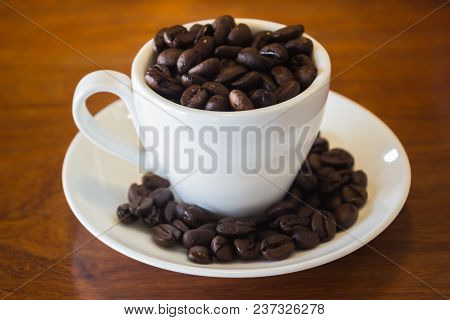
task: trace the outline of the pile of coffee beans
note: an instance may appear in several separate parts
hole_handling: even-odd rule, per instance
[[[187,249],[188,260],[202,264],[212,263],[214,259],[221,262],[228,262],[235,259],[252,260],[263,258],[269,260],[281,260],[287,258],[296,250],[307,250],[332,239],[336,233],[351,227],[357,221],[359,210],[367,201],[367,176],[362,170],[353,171],[354,159],[346,150],[336,148],[329,150],[329,142],[321,136],[317,137],[309,154],[293,185],[282,201],[274,204],[264,213],[258,216],[246,218],[222,218],[195,205],[174,202],[169,181],[151,173],[144,174],[141,184],[133,184],[129,187],[128,196],[129,203],[120,205],[116,212],[120,222],[130,224],[140,220],[149,228],[155,243],[164,247],[170,247],[181,244]]]
[[[260,31],[253,35],[249,27],[245,23],[236,24],[234,18],[228,15],[218,17],[212,24],[201,25],[195,23],[189,30],[179,24],[159,30],[153,39],[157,55],[155,62],[146,72],[145,80],[149,87],[162,96],[172,101],[191,108],[213,111],[243,111],[270,106],[292,98],[308,88],[317,76],[317,69],[311,56],[313,49],[313,43],[309,38],[302,36],[304,32],[304,25],[291,25],[275,31]]]

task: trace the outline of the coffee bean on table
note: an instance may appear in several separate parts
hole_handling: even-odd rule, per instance
[[[120,222],[125,224],[129,224],[135,222],[137,219],[138,221],[138,216],[133,215],[128,203],[123,204],[119,205],[116,211],[117,216]]]
[[[367,192],[365,188],[359,185],[353,184],[349,184],[351,185],[344,186],[342,190],[342,195],[345,202],[351,203],[359,208],[360,208],[366,203],[368,196]]]
[[[283,66],[277,66],[271,69],[271,73],[276,82],[280,85],[290,81],[295,81],[294,77],[291,71],[287,68]]]
[[[336,221],[334,217],[330,212],[326,211],[317,211],[312,215],[311,226],[312,230],[318,234],[321,241],[324,242],[331,240],[335,236],[336,232]]]
[[[246,260],[254,260],[259,258],[261,252],[260,251],[260,244],[258,243],[254,240],[247,238],[239,238],[234,240],[233,244],[236,252],[241,259]]]
[[[234,258],[234,253],[233,248],[229,240],[226,238],[220,235],[218,235],[213,238],[211,242],[211,249],[214,255],[218,261],[224,262],[228,262],[233,260]]]
[[[355,184],[363,187],[367,187],[367,176],[364,171],[360,170],[353,172],[351,176],[351,180],[352,184]]]
[[[302,250],[306,250],[311,249],[315,247],[320,244],[320,242],[319,235],[311,230],[311,229],[304,227],[303,227],[296,229],[292,236],[292,238],[294,242],[296,248]]]
[[[150,190],[163,187],[166,188],[170,186],[170,184],[169,180],[163,178],[153,173],[146,173],[142,178],[142,183],[144,187]]]
[[[288,81],[279,86],[274,92],[278,102],[283,102],[292,98],[299,94],[301,89],[299,83],[296,81]]]
[[[350,203],[345,203],[341,205],[340,205],[333,213],[336,220],[336,224],[338,228],[338,229],[342,230],[343,229],[347,229],[353,225],[356,221],[358,217],[359,210],[356,206]]]
[[[229,97],[229,101],[232,108],[236,111],[243,111],[250,110],[254,109],[254,106],[252,102],[248,96],[243,92],[239,90],[235,89],[230,92]]]
[[[184,232],[182,240],[183,244],[184,247],[188,249],[194,246],[199,245],[203,245],[208,246],[211,242],[211,240],[215,237],[216,233],[214,230],[209,229],[205,228],[201,229],[197,228],[198,229],[194,229]]]
[[[278,43],[272,43],[267,45],[260,49],[259,53],[264,56],[266,56],[272,58],[275,62],[277,64],[283,63],[289,59],[289,54],[286,48],[282,44]]]
[[[169,201],[173,200],[173,195],[172,191],[168,188],[161,187],[156,189],[149,194],[149,197],[153,199],[153,202],[156,207],[161,208],[165,206]]]
[[[285,235],[277,234],[269,237],[263,240],[261,244],[261,251],[264,258],[268,260],[281,260],[285,259],[292,254],[295,249],[294,243],[292,242],[291,238]]]
[[[224,218],[219,220],[216,227],[216,231],[220,234],[224,236],[231,237],[237,237],[244,236],[256,231],[256,224],[253,220],[249,219],[229,218]]]
[[[229,101],[228,97],[224,97],[223,95],[215,95],[211,97],[210,97],[208,101],[205,106],[205,110],[214,111],[231,111],[231,109],[229,105]]]
[[[277,42],[285,42],[298,37],[302,35],[304,31],[304,26],[302,25],[290,25],[292,26],[287,26],[276,31],[272,33],[272,39]]]
[[[159,225],[151,228],[151,233],[154,241],[159,245],[165,247],[170,247],[174,245],[180,240],[182,233],[182,232],[175,227],[169,224],[161,224]]]
[[[289,41],[284,44],[285,47],[291,55],[304,54],[310,56],[312,56],[311,55],[313,51],[313,42],[309,39],[305,37],[302,36],[295,39]]]
[[[354,159],[352,155],[345,150],[339,148],[335,148],[321,154],[321,158],[322,164],[325,166],[329,166],[338,169],[343,169],[352,168],[354,164]]]
[[[208,93],[199,85],[192,85],[185,90],[182,95],[180,101],[183,106],[187,106],[188,107],[197,109],[201,109],[205,106],[208,99]]]
[[[212,263],[212,256],[209,249],[207,247],[203,246],[194,246],[189,249],[188,254],[188,260],[195,263],[202,264],[207,264]]]
[[[276,99],[275,95],[271,92],[267,90],[263,89],[256,89],[251,95],[251,100],[255,107],[259,108],[266,107],[271,105],[276,104]]]

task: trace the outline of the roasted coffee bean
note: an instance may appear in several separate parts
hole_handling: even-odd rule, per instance
[[[212,98],[211,96],[205,106],[205,110],[212,111],[230,111],[232,110],[229,105],[229,101],[228,97],[225,97],[221,95],[213,95]]]
[[[177,69],[180,74],[182,74],[186,73],[193,67],[198,64],[201,60],[201,56],[199,52],[195,49],[193,47],[182,52],[179,57],[177,61]]]
[[[302,89],[304,90],[310,86],[317,76],[318,72],[317,68],[314,66],[306,65],[299,68],[294,71],[294,75],[295,79],[299,82]]]
[[[231,85],[233,88],[246,91],[256,87],[259,83],[261,79],[260,75],[258,72],[254,71],[250,71],[245,74],[238,79],[231,83]]]
[[[256,231],[256,223],[250,219],[241,218],[243,219],[235,218],[223,218],[217,222],[216,231],[220,234],[224,236],[231,237],[237,237],[244,236]]]
[[[171,99],[178,99],[182,92],[182,88],[176,79],[169,77],[162,72],[154,68],[149,68],[144,78],[148,86],[162,96]]]
[[[316,153],[321,154],[329,150],[329,144],[327,140],[321,137],[317,137],[314,142],[310,151],[310,153]]]
[[[146,197],[148,198],[144,198],[136,208],[136,209],[132,210],[134,211],[133,214],[139,217],[142,217],[151,214],[153,210],[154,206],[154,202],[152,198],[150,197]]]
[[[278,102],[283,102],[292,98],[299,94],[301,90],[300,91],[300,86],[298,82],[296,81],[288,81],[279,86],[274,92]]]
[[[308,193],[303,196],[303,203],[313,208],[317,208],[321,206],[321,202],[318,194],[314,192],[310,192],[312,193]]]
[[[235,22],[234,17],[233,17],[229,15],[223,15],[216,18],[212,25],[213,25],[214,29],[216,29],[218,25],[222,23],[228,25],[232,28],[235,26]]]
[[[270,221],[269,226],[271,229],[275,230],[279,230],[280,226],[280,221],[282,216],[280,216],[274,219],[275,220]]]
[[[145,174],[142,178],[142,183],[145,188],[149,190],[153,190],[157,188],[162,188],[160,187],[166,188],[170,186],[170,184],[169,180],[163,178],[153,173],[150,172]]]
[[[366,203],[368,196],[367,192],[365,188],[359,185],[353,184],[349,184],[351,185],[344,186],[342,190],[342,195],[345,202],[351,203],[359,208],[360,208]]]
[[[216,82],[223,83],[235,80],[237,78],[247,72],[246,68],[240,65],[234,64],[236,65],[231,65],[225,66],[219,70],[219,72],[217,76],[214,81]]]
[[[117,216],[120,222],[125,224],[129,224],[135,222],[138,218],[138,217],[132,214],[132,211],[128,203],[123,204],[119,205],[116,211]]]
[[[191,86],[195,84],[200,85],[201,85],[207,81],[206,79],[200,76],[196,75],[189,74],[185,74],[181,76],[181,82],[183,86],[184,87],[186,88]]]
[[[273,230],[267,229],[269,230],[264,230],[257,232],[256,237],[256,241],[261,242],[265,239],[273,235],[279,234],[279,233]]]
[[[143,185],[139,185],[135,183],[131,184],[128,190],[128,200],[130,204],[133,208],[136,208],[142,201],[145,196],[146,192],[146,191]]]
[[[303,221],[311,220],[312,216],[315,212],[316,210],[312,207],[305,205],[304,205],[299,208],[298,209],[295,213],[299,218]]]
[[[203,229],[195,229],[187,231],[183,234],[182,243],[183,241],[183,246],[188,249],[194,246],[198,245],[202,245],[209,246],[211,242],[211,240],[215,237],[216,233],[214,230],[210,230],[210,229],[205,228]]]
[[[166,222],[170,223],[175,219],[176,215],[175,208],[177,204],[175,201],[169,201],[166,205],[164,209],[164,218]]]
[[[304,173],[304,174],[300,171],[296,178],[296,181],[297,185],[301,190],[306,191],[312,191],[316,189],[318,185],[318,179],[316,175],[312,173]]]
[[[167,46],[164,40],[164,36],[163,35],[166,28],[161,28],[156,34],[154,38],[154,43],[157,53],[159,53],[163,51],[163,50],[167,48]]]
[[[310,57],[313,51],[313,42],[308,38],[302,36],[295,39],[289,41],[285,43],[285,46],[289,53],[290,54],[292,55],[301,54],[309,55]]]
[[[353,172],[351,176],[351,183],[354,184],[364,187],[367,187],[367,176],[364,171],[360,170]]]
[[[177,34],[173,42],[174,47],[179,48],[185,48],[193,44],[195,40],[198,30],[193,29],[195,30]]]
[[[169,68],[170,67],[168,67],[164,65],[158,64],[154,64],[151,68],[156,71],[159,72],[164,76],[168,78],[172,78],[175,82],[176,80],[171,76],[171,72]]]
[[[295,204],[289,201],[282,201],[272,205],[267,211],[266,214],[270,219],[274,219],[283,215],[284,215],[292,213],[295,208]]]
[[[310,153],[307,158],[306,162],[309,166],[312,171],[316,173],[322,168],[322,166],[320,158],[320,154],[314,153]]]
[[[260,75],[262,83],[262,87],[268,91],[272,92],[276,90],[277,86],[277,85],[273,79],[272,76],[266,73],[260,73]]]
[[[251,100],[256,108],[260,108],[270,106],[276,104],[276,99],[275,95],[271,92],[264,89],[256,89],[251,95]]]
[[[315,247],[320,244],[320,242],[319,235],[308,228],[304,227],[300,227],[302,228],[297,229],[292,236],[292,238],[294,242],[296,248],[302,250],[306,250],[311,249]]]
[[[262,55],[272,58],[277,64],[282,63],[288,60],[289,58],[289,54],[287,50],[282,44],[278,43],[272,43],[267,45],[260,49],[259,53]]]
[[[185,203],[177,203],[175,207],[175,215],[177,218],[181,218],[183,216],[184,212],[190,205]]]
[[[318,234],[321,241],[324,242],[331,240],[335,236],[336,230],[336,221],[334,217],[330,212],[326,211],[317,211],[312,215],[311,226],[312,230]]]
[[[226,43],[229,34],[235,25],[235,22],[233,17],[226,15],[224,16],[219,17],[213,22],[214,32],[214,41],[216,45],[222,45]]]
[[[358,217],[359,210],[356,206],[350,203],[345,203],[341,205],[340,205],[333,213],[336,220],[336,224],[339,230],[347,229],[353,225],[356,221]]]
[[[225,46],[220,46],[215,49],[215,54],[217,58],[222,59],[235,59],[240,51],[242,50],[242,47],[238,46],[233,46],[223,45]]]
[[[161,208],[165,206],[169,201],[173,200],[173,195],[172,191],[168,188],[161,187],[156,189],[149,194],[149,197],[153,199],[153,202],[156,207]]]
[[[203,26],[197,31],[197,33],[194,42],[195,43],[197,43],[199,39],[200,39],[205,36],[208,36],[213,37],[214,33],[214,30],[212,25],[211,24],[207,24]]]
[[[197,229],[207,229],[215,231],[216,229],[216,223],[210,222],[205,224],[204,224],[198,227]]]
[[[262,241],[261,246],[261,251],[264,258],[268,260],[281,260],[285,259],[290,256],[295,249],[294,243],[292,242],[291,238],[285,235],[277,234],[278,235],[273,235],[269,237]]]
[[[265,30],[256,33],[253,38],[252,44],[251,46],[259,50],[266,45],[272,41],[272,32],[270,31]]]
[[[352,168],[354,164],[354,159],[352,155],[345,150],[339,148],[335,148],[326,152],[321,155],[321,161],[324,166],[329,166],[338,169],[345,169]]]
[[[153,240],[159,245],[165,247],[170,247],[176,244],[180,239],[182,235],[182,232],[175,227],[169,224],[161,224],[159,225],[151,228],[151,232]]]
[[[210,79],[216,76],[216,75],[219,70],[220,61],[216,58],[210,58],[191,68],[188,73],[192,75],[197,75],[207,79]]]
[[[295,186],[295,183],[289,190],[286,196],[285,197],[284,201],[292,202],[294,205],[295,206],[299,205],[301,202],[302,193],[299,188]]]
[[[272,33],[272,37],[273,41],[280,42],[285,42],[298,37],[302,35],[304,31],[304,26],[302,25],[290,25],[292,26],[287,26],[276,31]]]
[[[204,246],[195,246],[191,248],[190,248],[187,256],[189,261],[199,264],[209,264],[213,262],[212,257],[210,252],[208,248]]]
[[[202,84],[202,88],[205,89],[210,96],[217,95],[221,95],[225,97],[228,97],[229,93],[229,90],[222,84],[218,82],[210,81],[209,81]]]
[[[262,70],[269,69],[275,65],[275,63],[273,59],[267,57],[260,54],[256,52],[252,52],[249,50],[243,49],[238,55],[236,59],[237,62],[242,65],[251,69],[256,70]]]
[[[314,63],[312,59],[308,56],[304,54],[300,54],[296,55],[290,59],[290,67],[293,69],[297,69],[303,66],[314,66]]]
[[[342,198],[340,190],[338,190],[336,191],[331,193],[324,196],[324,198],[322,200],[322,204],[324,208],[333,212],[341,205],[343,201]]]
[[[251,239],[247,238],[239,238],[234,240],[233,244],[236,251],[239,257],[244,260],[254,260],[260,257],[260,244],[255,241]]]
[[[214,43],[212,37],[208,36],[204,36],[199,39],[198,40],[194,46],[193,49],[200,54],[201,58],[204,59],[210,57],[214,52]]]
[[[186,106],[192,108],[198,109],[202,109],[205,105],[208,99],[208,93],[199,85],[192,85],[185,90],[182,95],[180,101],[183,106]]]
[[[300,216],[295,214],[291,214],[289,215],[285,215],[281,216],[281,218],[279,222],[279,227],[282,232],[286,234],[291,235],[295,232],[295,230],[302,226],[308,226],[310,222],[310,218],[306,216]]]
[[[175,39],[179,34],[187,32],[187,29],[184,27],[180,25],[175,25],[171,27],[164,30],[163,35],[164,40],[166,45],[169,47],[174,47],[176,46]]]
[[[223,262],[228,262],[233,260],[234,256],[234,252],[231,244],[228,239],[220,235],[218,235],[213,238],[210,246],[213,253],[217,260]]]
[[[245,93],[239,90],[235,89],[230,92],[229,97],[229,101],[232,108],[236,111],[244,111],[254,109],[254,106],[252,102]]]
[[[342,186],[343,182],[344,182],[340,173],[340,172],[335,169],[331,167],[323,167],[323,168],[319,170],[318,174],[319,182],[318,191],[322,194],[327,194],[332,192],[336,190],[340,187]]]
[[[252,34],[250,28],[245,24],[241,23],[239,24],[234,26],[229,34],[228,33],[227,42],[228,44],[234,46],[247,47],[245,46],[251,45],[250,44],[252,40]]]
[[[208,213],[207,213],[201,208],[197,206],[188,206],[183,212],[181,216],[178,218],[180,219],[187,225],[192,228],[195,228],[200,226],[210,221],[211,219]]]
[[[161,223],[162,222],[161,215],[159,208],[155,207],[156,206],[151,206],[150,210],[146,212],[146,214],[141,216],[141,219],[144,224],[150,228],[155,226]],[[145,200],[143,203],[144,204]]]
[[[196,34],[201,30],[204,26],[200,24],[193,24],[189,29],[188,33],[189,32],[192,32]]]
[[[283,66],[277,66],[271,69],[271,73],[273,77],[278,84],[279,85],[281,85],[287,82],[295,80],[293,75],[291,71],[287,68]]]
[[[172,225],[182,232],[182,233],[186,232],[190,230],[188,226],[187,226],[180,220],[176,219],[172,221]]]

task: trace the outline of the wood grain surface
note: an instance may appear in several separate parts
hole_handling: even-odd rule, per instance
[[[160,299],[247,299],[317,299],[442,298],[450,296],[450,129],[450,81],[449,54],[450,6],[445,6],[425,18],[444,1],[244,1],[72,1],[7,1],[0,0],[0,295],[9,299],[115,298]],[[393,224],[370,244],[385,256],[365,247],[339,260],[317,268],[283,276],[253,279],[223,279],[195,277],[153,268],[119,254],[95,239],[80,250],[75,250],[92,237],[73,215],[64,197],[60,175],[66,149],[77,131],[71,117],[71,104],[74,88],[82,76],[99,68],[112,69],[128,73],[135,53],[160,27],[214,17],[225,13],[236,16],[265,19],[287,24],[304,23],[308,33],[321,41],[331,55],[333,67],[332,89],[362,104],[387,123],[403,142],[410,158],[413,175],[411,191],[405,206]],[[111,95],[101,94],[91,99],[90,106],[94,111],[117,98]]]

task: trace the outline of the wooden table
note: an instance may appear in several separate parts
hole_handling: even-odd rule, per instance
[[[325,1],[277,1],[259,0],[254,6],[242,1],[225,1],[214,3],[207,1],[82,1],[10,1],[12,9],[0,3],[0,181],[0,293],[11,298],[140,298],[157,299],[254,298],[315,299],[441,298],[450,296],[450,177],[450,105],[449,34],[450,6],[443,7],[404,33],[400,33],[441,5],[444,1],[354,1],[338,3]],[[73,215],[63,195],[60,176],[64,153],[77,130],[71,118],[71,102],[75,86],[82,76],[101,67],[128,73],[135,53],[160,27],[217,16],[222,13],[271,20],[287,24],[304,23],[308,32],[323,43],[331,55],[333,67],[332,89],[353,99],[370,109],[393,129],[405,146],[410,158],[413,174],[412,188],[407,203],[394,223],[370,244],[392,261],[365,247],[335,262],[310,270],[278,277],[251,279],[222,279],[195,277],[153,268],[123,256],[96,240],[75,253],[73,251],[92,237]],[[97,110],[117,97],[101,93],[89,101],[93,111]],[[47,269],[32,281],[28,281]]]

